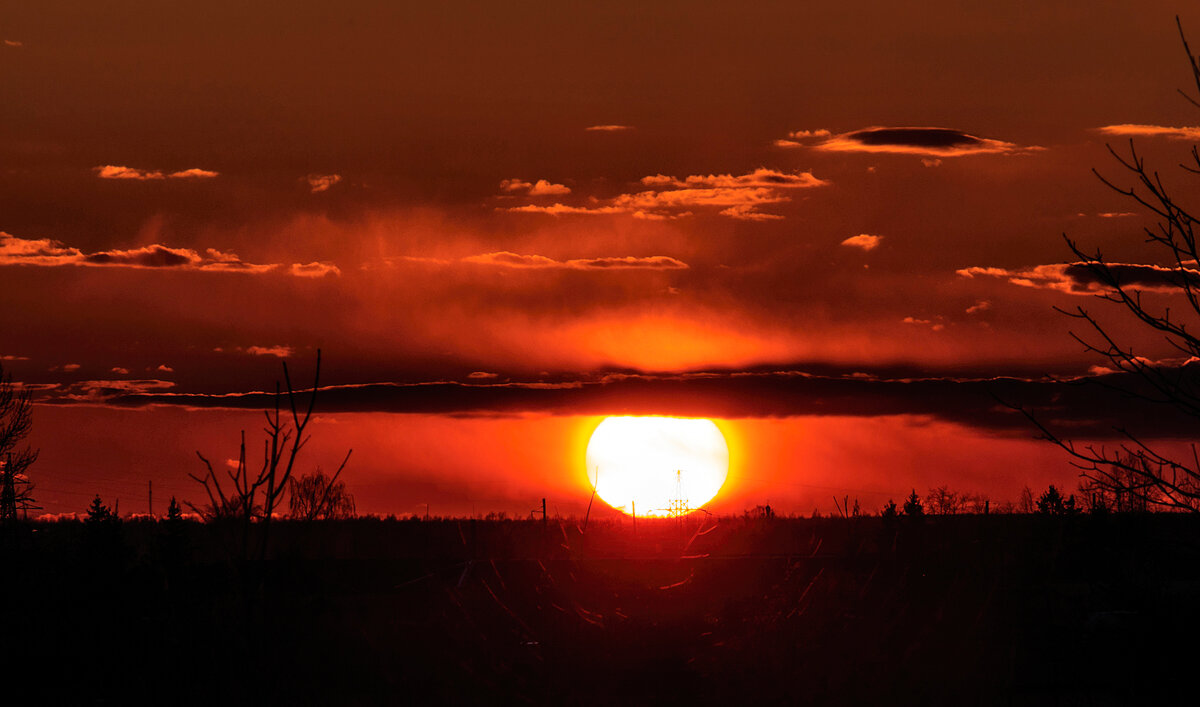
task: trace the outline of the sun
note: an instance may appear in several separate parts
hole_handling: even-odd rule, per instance
[[[586,452],[587,475],[598,496],[609,505],[625,513],[640,516],[670,516],[698,508],[716,496],[728,476],[729,453],[726,441],[718,426],[710,420],[651,416],[605,418],[591,435]]]

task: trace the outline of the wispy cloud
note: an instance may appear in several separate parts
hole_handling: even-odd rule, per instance
[[[1140,124],[1117,124],[1097,128],[1098,132],[1108,135],[1136,137],[1161,137],[1174,140],[1200,140],[1200,127],[1176,127]]]
[[[246,347],[244,351],[249,354],[259,356],[273,356],[279,358],[287,358],[294,354],[293,347],[280,345],[274,346],[254,346]]]
[[[314,278],[319,278],[329,276],[341,276],[341,270],[334,264],[327,262],[311,262],[306,264],[297,263],[291,264],[288,269],[288,272],[295,277]]]
[[[326,192],[334,186],[342,181],[342,176],[338,174],[308,174],[305,179],[309,186],[311,193],[317,193]]]
[[[941,331],[945,329],[944,324],[937,320],[916,318],[911,316],[907,316],[903,318],[902,322],[906,324],[922,326],[928,326],[933,331]]]
[[[990,267],[973,267],[957,270],[958,275],[965,278],[988,277],[1004,279],[1015,285],[1041,289],[1049,289],[1077,295],[1092,295],[1112,289],[1087,264],[1081,263],[1039,265],[1022,269],[1010,269]],[[1144,291],[1177,291],[1185,282],[1193,287],[1200,287],[1200,271],[1182,268],[1171,268],[1144,264],[1104,263],[1108,270],[1121,286]]]
[[[755,205],[737,205],[718,211],[719,214],[738,220],[751,221],[775,221],[784,220],[783,216],[776,214],[767,213],[758,211]]]
[[[774,141],[775,146],[783,149],[804,147],[807,141],[814,139],[830,137],[833,134],[828,129],[817,129],[813,130],[797,130],[788,132],[787,139],[779,139]]]
[[[462,257],[461,262],[512,268],[539,269],[604,270],[639,269],[663,270],[678,269],[688,269],[687,264],[674,258],[666,256],[632,257],[634,256],[573,259],[562,261],[539,255],[522,255],[505,251]]]
[[[572,206],[556,203],[548,206],[536,205],[525,205],[506,209],[507,211],[517,213],[539,213],[556,216],[569,215],[599,215],[627,213],[628,209],[612,206],[591,207],[587,206]]]
[[[88,380],[75,382],[55,387],[51,396],[42,398],[42,402],[57,403],[83,403],[100,404],[115,396],[126,395],[140,395],[162,393],[174,387],[175,382],[156,379],[121,379],[119,380]]]
[[[814,145],[814,149],[826,151],[908,154],[929,156],[942,158],[984,154],[1017,154],[1044,149],[1036,146],[1021,146],[1013,143],[971,135],[958,130],[934,127],[871,127],[834,136]]]
[[[190,248],[178,248],[157,244],[129,249],[116,249],[87,253],[51,239],[24,239],[0,231],[0,266],[28,266],[51,267],[73,266],[86,267],[110,267],[167,270],[178,270],[256,274],[281,271],[300,277],[317,277],[330,274],[341,274],[335,265],[325,263],[291,264],[257,264],[244,261],[236,254],[209,248],[202,253]]]
[[[23,42],[17,40],[4,39],[3,44],[9,47],[18,48],[23,46]]]
[[[218,172],[196,168],[192,168],[173,172],[166,172],[158,170],[150,170],[114,165],[104,165],[93,168],[99,178],[104,179],[145,181],[172,179],[210,179],[219,176]]]
[[[621,194],[606,200],[592,199],[585,205],[575,206],[558,203],[549,206],[534,204],[511,207],[505,210],[517,213],[540,213],[558,216],[581,214],[591,215],[628,214],[636,218],[658,220],[678,218],[690,215],[695,208],[716,208],[720,214],[736,219],[761,221],[782,219],[778,215],[761,213],[757,207],[791,201],[786,191],[829,185],[828,181],[817,178],[810,172],[783,172],[766,168],[759,168],[743,175],[723,174],[691,175],[682,178],[661,174],[644,177],[638,182],[644,189]]]
[[[884,237],[883,236],[867,234],[861,234],[849,237],[841,241],[840,245],[861,249],[865,251],[870,251],[878,247]]]
[[[710,188],[715,189],[770,188],[780,189],[803,188],[824,186],[829,183],[817,178],[810,172],[788,173],[761,167],[753,171],[742,175],[723,174],[693,175],[681,179],[661,174],[645,177],[640,181],[644,185],[658,188],[665,187],[674,187],[684,189]]]
[[[617,124],[601,124],[589,126],[584,130],[592,132],[618,132],[634,130],[635,128],[632,126]]]

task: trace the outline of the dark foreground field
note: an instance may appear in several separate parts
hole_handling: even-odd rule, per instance
[[[118,526],[61,523],[4,528],[0,598],[4,600],[1,703],[314,704],[758,704],[1119,704],[1157,702],[1193,695],[1200,606],[1200,524],[1189,518],[1162,515],[1089,517],[959,516],[889,523],[881,519],[705,519],[712,532],[697,535],[701,519],[618,525],[592,523],[584,535],[574,521],[358,521],[274,524],[268,561],[244,561],[237,529],[186,523],[127,522]]]

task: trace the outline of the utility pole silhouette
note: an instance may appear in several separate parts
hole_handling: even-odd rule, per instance
[[[153,519],[153,499],[152,480],[148,480],[148,515]]]
[[[690,512],[688,501],[684,496],[682,484],[682,474],[681,470],[676,470],[676,483],[675,496],[671,501],[668,511],[671,516],[680,519]]]

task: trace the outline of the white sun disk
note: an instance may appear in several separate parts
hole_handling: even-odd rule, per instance
[[[716,496],[726,479],[729,465],[728,446],[720,430],[710,419],[647,417],[609,417],[602,421],[590,438],[586,453],[587,474],[599,497],[608,504],[626,513],[636,512],[638,516],[670,516],[681,500],[690,509],[698,508]]]

